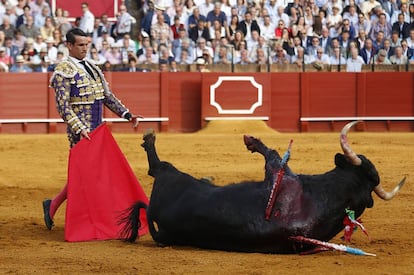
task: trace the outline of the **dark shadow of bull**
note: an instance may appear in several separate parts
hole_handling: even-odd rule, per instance
[[[248,150],[262,154],[265,159],[265,180],[260,182],[245,182],[219,187],[206,180],[197,179],[176,169],[173,165],[158,158],[155,147],[155,135],[152,131],[145,133],[143,146],[147,153],[149,165],[149,174],[155,178],[153,189],[147,211],[147,217],[151,235],[159,245],[188,245],[202,248],[232,251],[274,253],[294,253],[310,251],[316,247],[309,245],[299,244],[288,238],[292,236],[303,236],[324,241],[328,241],[344,229],[345,208],[355,210],[355,217],[359,217],[365,209],[373,207],[372,190],[383,200],[389,200],[399,191],[404,181],[397,185],[392,192],[385,192],[381,186],[378,173],[374,165],[363,155],[356,155],[349,146],[346,134],[356,121],[346,125],[341,132],[340,141],[344,154],[337,153],[335,157],[335,169],[320,175],[307,175],[295,174],[287,166],[279,189],[275,206],[270,220],[265,219],[264,214],[271,189],[280,168],[281,158],[277,152],[265,146],[260,140],[250,136],[244,136],[244,142]],[[139,225],[139,209],[148,207],[145,204],[138,202],[130,208],[123,221],[125,226],[122,235],[124,240],[135,241]]]

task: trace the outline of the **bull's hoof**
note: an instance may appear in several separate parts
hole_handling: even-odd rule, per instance
[[[259,140],[253,137],[248,135],[244,135],[244,142],[246,146],[247,149],[252,152],[252,153],[257,152],[256,143]]]
[[[143,137],[144,143],[140,146],[144,147],[149,144],[154,144],[155,142],[155,133],[154,129],[150,128],[148,129],[147,129],[143,135]]]

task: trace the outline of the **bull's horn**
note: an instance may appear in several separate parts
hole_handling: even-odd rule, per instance
[[[350,129],[351,128],[360,121],[354,121],[345,125],[342,130],[340,136],[340,143],[345,156],[350,163],[354,165],[361,165],[362,161],[361,160],[352,150],[348,142],[347,138],[347,134]]]
[[[384,200],[390,200],[397,194],[404,184],[406,179],[406,177],[404,177],[400,182],[391,192],[387,192],[383,189],[381,185],[379,183],[374,189],[374,191],[378,196],[379,197]]]

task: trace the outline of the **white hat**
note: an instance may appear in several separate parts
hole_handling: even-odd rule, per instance
[[[16,63],[24,63],[25,61],[23,56],[22,55],[18,55],[16,58]]]
[[[165,11],[165,7],[161,6],[157,4],[156,5],[155,3],[154,8],[160,10]]]
[[[197,58],[196,63],[198,65],[205,65],[205,61],[204,58]]]
[[[148,33],[143,30],[141,30],[141,34],[143,38],[148,38],[149,37]]]
[[[53,38],[54,37],[48,37],[45,42],[46,43],[54,43],[55,42]]]

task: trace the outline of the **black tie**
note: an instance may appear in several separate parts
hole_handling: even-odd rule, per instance
[[[95,80],[96,80],[96,79],[92,71],[86,63],[87,62],[83,60],[83,61],[78,62],[81,63],[84,67],[89,75]]]

